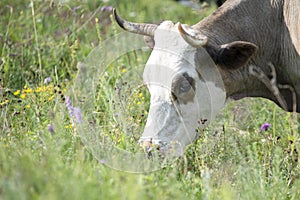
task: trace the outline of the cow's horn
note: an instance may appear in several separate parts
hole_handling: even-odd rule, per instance
[[[179,22],[178,27],[178,29],[180,33],[184,40],[192,46],[197,48],[202,47],[206,45],[208,40],[207,37],[202,34],[198,31],[194,29],[189,26],[184,24],[182,26]]]
[[[127,31],[138,34],[149,36],[154,36],[154,31],[156,30],[157,26],[158,25],[152,24],[137,23],[129,22],[123,19],[119,16],[118,15],[116,10],[114,7],[113,12],[113,14],[116,21],[120,27]]]

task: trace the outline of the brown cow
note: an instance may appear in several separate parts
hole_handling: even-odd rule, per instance
[[[162,151],[166,150],[175,149],[178,155],[182,153],[186,145],[190,144],[196,137],[195,129],[199,126],[199,119],[206,119],[211,120],[220,109],[225,105],[225,101],[229,99],[240,99],[246,97],[262,97],[272,100],[285,110],[300,112],[300,0],[227,0],[222,6],[209,16],[193,26],[183,25],[179,23],[174,24],[169,21],[164,21],[160,25],[131,23],[121,19],[114,10],[115,19],[122,28],[128,31],[146,36],[146,40],[153,49],[145,68],[143,79],[149,90],[151,95],[149,116],[141,140],[146,147],[150,149],[151,144],[159,145]]]

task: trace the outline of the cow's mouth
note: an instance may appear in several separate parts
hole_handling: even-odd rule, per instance
[[[140,139],[139,143],[143,148],[148,158],[148,159],[152,159],[156,156],[153,155],[157,155],[160,159],[168,159],[182,156],[183,154],[183,150],[184,150],[180,142],[176,141],[165,142],[160,140],[151,140],[153,139],[147,140],[142,140]]]

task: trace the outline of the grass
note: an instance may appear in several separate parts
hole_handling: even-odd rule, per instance
[[[112,5],[117,8],[120,14],[131,21],[159,22],[164,19],[191,24],[195,23],[213,10],[214,5],[199,13],[183,7],[172,1],[153,0],[150,5],[148,1],[109,1],[105,4],[100,1],[31,1],[33,2],[3,0],[0,4],[0,56],[0,108],[0,199],[181,199],[297,199],[300,194],[298,140],[298,120],[292,114],[284,112],[271,102],[261,99],[249,99],[230,103],[219,115],[215,122],[206,128],[200,138],[186,150],[185,156],[165,165],[162,169],[149,173],[136,174],[110,168],[105,161],[100,161],[81,138],[80,129],[73,125],[75,119],[69,118],[65,103],[66,97],[71,96],[75,107],[81,100],[88,102],[92,99],[92,103],[87,110],[93,110],[93,115],[89,120],[101,128],[103,134],[109,137],[111,144],[119,148],[135,152],[140,150],[136,147],[136,141],[145,124],[149,103],[149,94],[141,82],[143,67],[150,52],[138,49],[121,56],[109,63],[104,73],[99,74],[94,94],[86,99],[79,99],[83,94],[72,94],[72,88],[81,80],[77,77],[79,62],[84,62],[92,50],[121,31],[115,24],[110,22],[110,16],[101,10],[102,6]],[[268,131],[258,132],[262,123],[270,123],[271,127]],[[52,78],[49,83],[43,84],[47,77]],[[125,134],[129,130],[135,134]]]

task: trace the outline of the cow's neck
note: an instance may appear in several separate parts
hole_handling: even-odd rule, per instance
[[[266,75],[270,75],[270,68],[268,65],[269,61],[274,65],[278,76],[278,83],[293,85],[296,91],[300,91],[300,86],[296,85],[300,77],[291,77],[290,73],[297,66],[285,67],[288,65],[295,65],[300,64],[299,60],[287,57],[295,52],[288,52],[289,47],[284,46],[283,42],[288,43],[286,36],[286,32],[283,21],[283,6],[278,6],[283,1],[277,1],[277,5],[272,5],[275,1],[260,1],[256,3],[252,1],[229,1],[214,13],[194,26],[194,28],[204,33],[209,39],[208,48],[224,44],[235,41],[247,41],[256,44],[259,48],[258,52],[251,60],[248,65],[234,71],[223,70],[222,74],[228,98],[239,99],[245,97],[264,97],[279,103],[271,90],[270,91],[262,81],[249,73],[249,65],[254,65],[260,68]],[[287,99],[291,99],[291,92],[282,90],[283,96]],[[296,63],[291,63],[291,60],[296,60]],[[283,61],[282,57],[288,59]],[[298,109],[300,112],[300,101]]]

